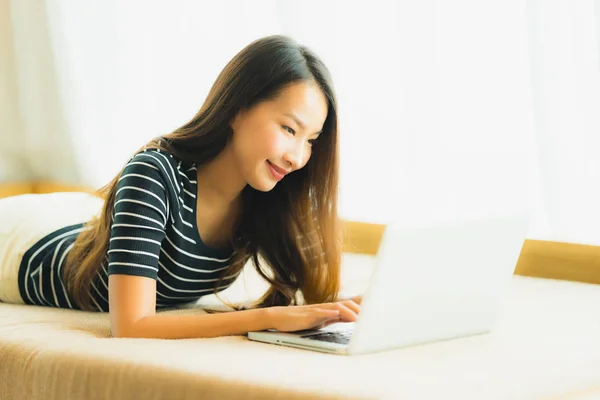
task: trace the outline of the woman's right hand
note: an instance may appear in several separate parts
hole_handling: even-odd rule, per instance
[[[360,312],[360,306],[355,302],[350,300],[336,302],[297,306],[278,306],[266,308],[270,321],[269,326],[282,332],[290,332],[311,329],[319,329],[338,322],[355,322]]]

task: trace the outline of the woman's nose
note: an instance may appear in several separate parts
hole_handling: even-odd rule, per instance
[[[287,164],[286,166],[290,167],[294,170],[300,169],[302,166],[304,153],[304,149],[300,146],[295,146],[295,148],[290,151],[286,152],[284,156],[284,160]]]

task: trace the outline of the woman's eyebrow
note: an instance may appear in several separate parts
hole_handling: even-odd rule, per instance
[[[284,115],[292,118],[295,122],[298,125],[304,130],[306,129],[306,125],[295,115],[291,113],[285,113]],[[314,135],[317,135],[322,133],[322,129],[321,131],[315,132]]]

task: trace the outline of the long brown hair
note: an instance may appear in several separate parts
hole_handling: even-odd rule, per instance
[[[257,271],[271,286],[255,306],[260,307],[334,301],[339,293],[342,234],[337,212],[339,161],[337,102],[330,73],[322,61],[309,49],[287,36],[273,35],[253,41],[233,57],[218,76],[201,108],[191,120],[171,133],[156,138],[140,148],[134,155],[146,148],[160,148],[189,163],[206,164],[223,150],[233,134],[229,123],[239,111],[251,108],[260,102],[275,98],[287,85],[308,81],[316,83],[328,101],[328,112],[321,136],[313,147],[312,156],[305,167],[290,174],[269,192],[261,192],[247,185],[242,192],[242,213],[237,222],[231,242],[234,248],[232,262],[222,277],[238,273],[250,258]],[[63,278],[69,293],[77,305],[84,310],[92,310],[90,288],[92,282],[107,257],[116,189],[122,170],[113,180],[96,193],[106,200],[99,216],[86,223],[86,230],[80,233],[65,261]],[[215,294],[220,284],[215,284]]]

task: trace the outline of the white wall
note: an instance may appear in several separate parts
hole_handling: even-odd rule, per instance
[[[26,140],[30,166],[35,173],[95,186],[103,185],[117,173],[130,154],[147,140],[180,126],[197,112],[216,76],[233,55],[252,40],[273,33],[290,34],[319,53],[331,70],[338,93],[342,150],[340,210],[344,218],[385,223],[392,221],[410,224],[475,214],[506,213],[532,209],[534,220],[529,237],[600,244],[598,191],[589,188],[598,180],[598,159],[591,154],[598,148],[597,121],[598,82],[582,79],[578,65],[569,65],[565,40],[578,47],[580,38],[596,27],[586,8],[572,7],[569,28],[578,35],[557,37],[556,22],[546,11],[561,8],[536,1],[481,2],[476,0],[347,2],[293,1],[168,2],[128,1],[87,2],[56,0],[35,3],[11,1],[17,52],[20,91],[26,93],[18,104],[27,111],[25,136],[42,140]],[[578,48],[579,58],[589,73],[597,66],[598,42],[587,42],[588,49]],[[43,32],[48,32],[48,52],[27,43],[29,19],[45,17],[45,23],[36,24],[38,45],[43,47]],[[580,96],[566,102],[557,89],[567,82]],[[45,94],[45,103],[34,97],[37,90]],[[51,135],[42,134],[50,126]]]

